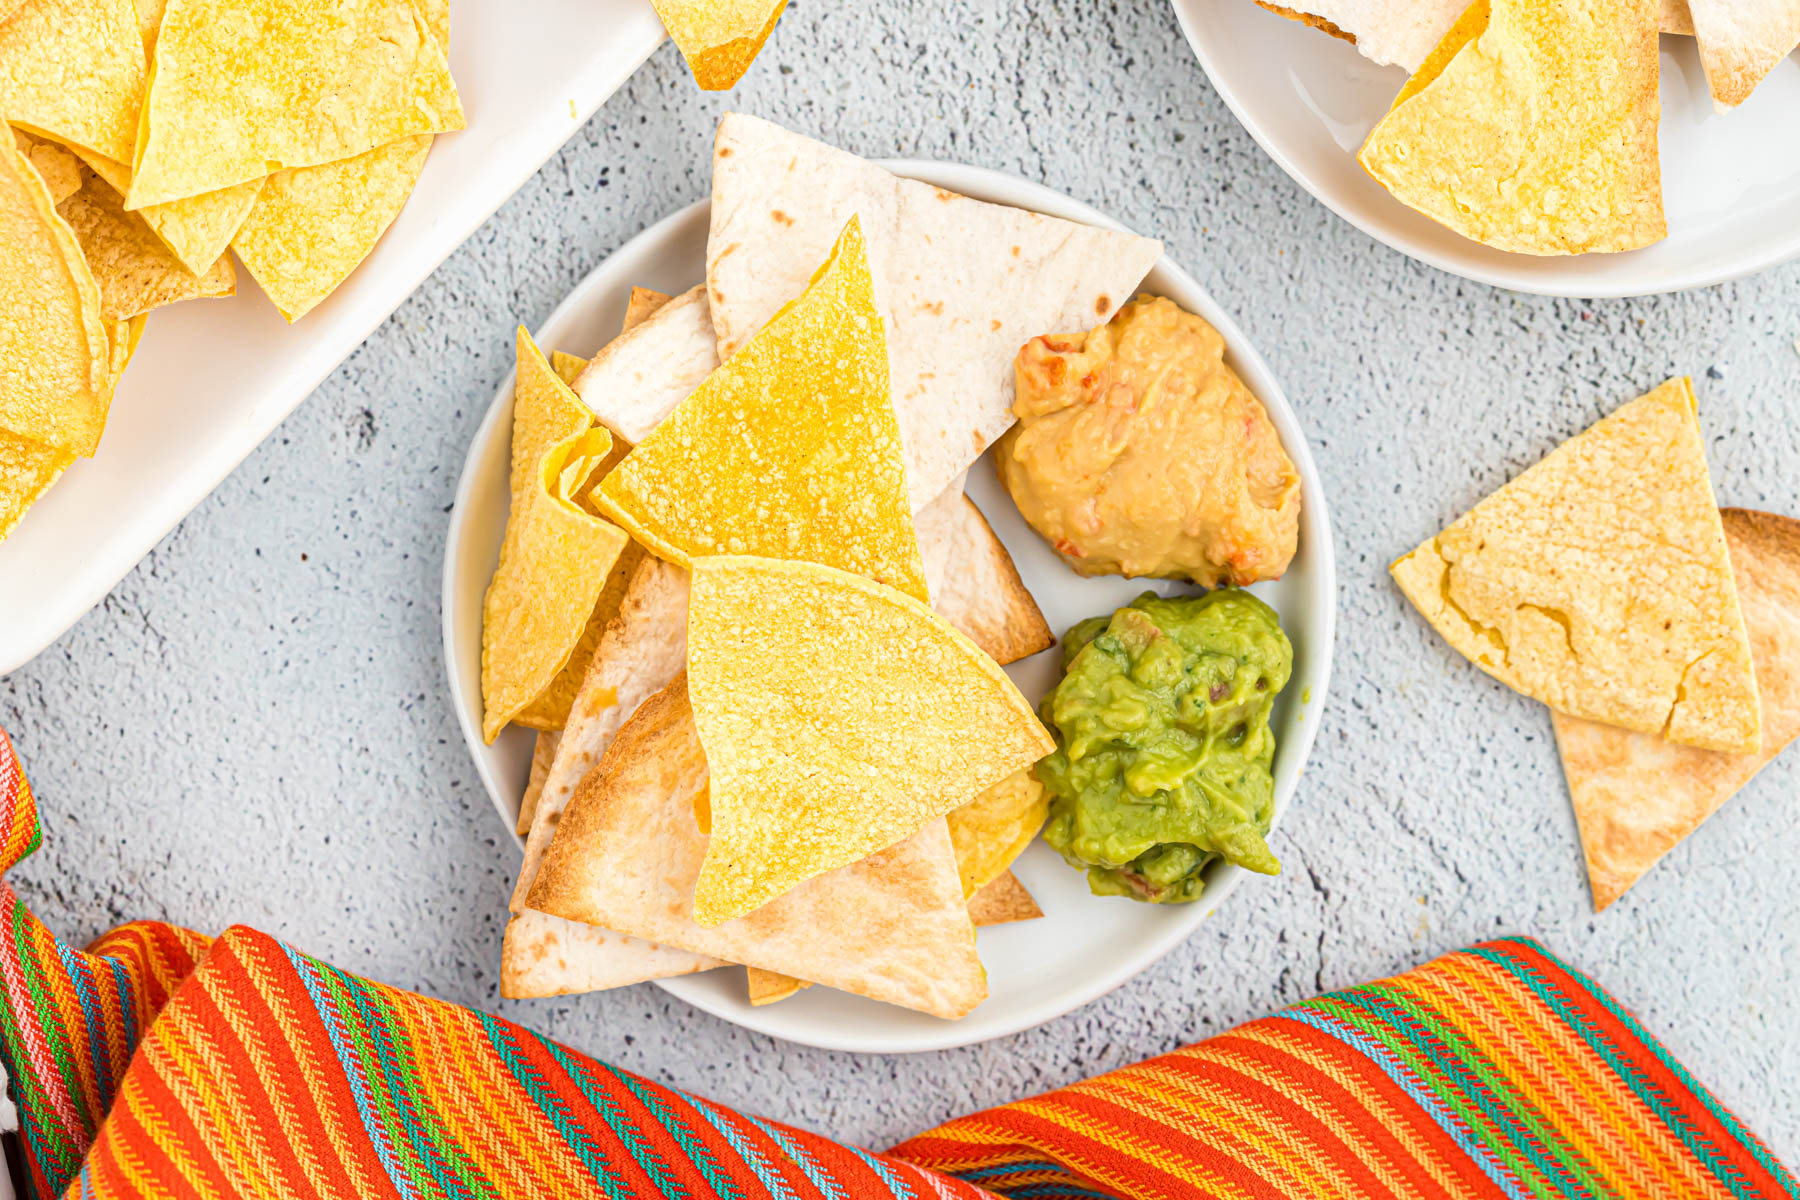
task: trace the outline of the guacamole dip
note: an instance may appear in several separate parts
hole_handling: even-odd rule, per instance
[[[1227,588],[1202,596],[1164,598],[1147,593],[1109,617],[1093,617],[1072,627],[1063,640],[1065,677],[1040,708],[1058,748],[1036,766],[1052,800],[1044,839],[1072,865],[1086,870],[1092,892],[1160,903],[1189,902],[1201,892],[1201,871],[1217,857],[1269,875],[1280,868],[1265,842],[1273,807],[1271,707],[1291,673],[1292,649],[1273,610],[1246,592]]]

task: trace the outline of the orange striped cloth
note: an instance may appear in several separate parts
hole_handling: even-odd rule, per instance
[[[16,1158],[29,1196],[473,1200],[511,1196],[771,1200],[981,1200],[985,1197],[1481,1198],[1636,1197],[1800,1199],[1794,1178],[1603,991],[1525,940],[1491,942],[1382,982],[1321,997],[1184,1050],[1042,1096],[956,1120],[878,1154],[677,1092],[582,1056],[504,1020],[348,975],[250,929],[233,928],[214,941],[155,922],[131,923],[80,951],[59,941],[0,884],[0,1051],[21,1125]],[[0,731],[0,867],[9,867],[39,844],[35,804],[4,733]]]

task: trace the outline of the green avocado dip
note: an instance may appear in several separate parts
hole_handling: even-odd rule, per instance
[[[1073,866],[1086,870],[1091,892],[1157,903],[1189,902],[1201,894],[1203,869],[1218,857],[1266,875],[1280,868],[1264,839],[1272,817],[1274,737],[1269,722],[1274,699],[1290,678],[1293,651],[1273,609],[1246,592],[1226,588],[1201,596],[1159,597],[1150,592],[1112,614],[1079,622],[1063,637],[1064,677],[1040,708],[1058,747],[1035,767],[1052,800],[1044,839]]]

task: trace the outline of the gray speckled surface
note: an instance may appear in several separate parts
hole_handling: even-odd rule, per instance
[[[1512,296],[1426,269],[1371,241],[1317,204],[1263,155],[1206,85],[1162,0],[1039,0],[1023,18],[997,0],[795,1],[769,50],[729,102],[864,153],[975,161],[1046,182],[1157,236],[1237,317],[1285,382],[1331,488],[1342,590],[1336,684],[1309,777],[1275,846],[1288,872],[1245,887],[1183,948],[1107,998],[1025,1035],[962,1051],[894,1059],[816,1052],[753,1037],[644,987],[559,1003],[501,1003],[496,978],[502,915],[519,856],[479,787],[444,694],[437,602],[447,510],[468,439],[509,362],[513,320],[535,324],[612,249],[663,214],[705,194],[710,128],[727,101],[697,93],[667,46],[252,457],[71,633],[0,685],[0,715],[30,769],[45,813],[46,847],[19,872],[27,899],[61,932],[88,937],[126,917],[159,916],[207,931],[249,922],[350,969],[507,1015],[625,1067],[833,1134],[880,1146],[954,1113],[1036,1091],[1215,1032],[1318,991],[1394,971],[1488,934],[1529,932],[1610,987],[1784,1159],[1800,1159],[1800,757],[1780,760],[1603,918],[1595,918],[1545,713],[1466,666],[1404,606],[1383,570],[1389,560],[1601,413],[1676,372],[1696,376],[1721,501],[1800,514],[1800,421],[1794,420],[1800,265],[1680,297],[1593,303]]]

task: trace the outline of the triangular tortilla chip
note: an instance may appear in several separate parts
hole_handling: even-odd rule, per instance
[[[720,365],[704,286],[698,286],[661,305],[653,315],[601,350],[572,385],[583,401],[613,433],[634,445],[645,441],[656,427]]]
[[[1728,508],[1721,514],[1753,657],[1763,720],[1762,750],[1755,754],[1725,754],[1673,744],[1662,739],[1553,713],[1556,735],[1584,847],[1596,910],[1603,910],[1740,789],[1800,733],[1800,521]]]
[[[881,314],[886,318],[894,406],[907,452],[909,487],[914,509],[938,497],[1013,421],[1013,360],[1019,346],[1035,335],[1089,328],[1108,319],[1131,294],[1161,254],[1156,241],[961,197],[921,182],[903,179],[852,155],[743,114],[726,114],[716,138],[707,275],[719,353],[728,360],[803,287],[849,217],[860,214]]]
[[[922,603],[859,576],[815,564],[734,556],[694,559],[688,625],[688,664],[696,722],[711,770],[712,836],[694,900],[694,919],[710,927],[754,910],[808,879],[861,859],[918,831],[1006,776],[1048,754],[1054,745],[1017,689],[995,663]]]
[[[1689,0],[1660,0],[1660,29],[1662,33],[1691,36],[1695,33]]]
[[[1656,10],[1637,0],[1478,0],[1450,29],[1365,142],[1358,159],[1397,199],[1466,237],[1503,250],[1544,255],[1631,250],[1665,237],[1657,137],[1659,115]]]
[[[703,90],[716,91],[732,89],[756,58],[785,8],[789,0],[652,0],[653,7],[690,67],[697,83]]]
[[[68,451],[0,431],[0,540],[4,540],[31,506],[60,476],[76,457]]]
[[[43,180],[55,205],[59,205],[81,188],[83,181],[80,162],[71,151],[56,143],[35,138],[22,130],[14,129],[13,135],[21,153],[31,164]]]
[[[1760,723],[1748,642],[1708,473],[1692,389],[1687,379],[1673,379],[1570,440],[1391,568],[1406,596],[1455,648],[1493,677],[1559,711],[1701,747],[1741,754],[1757,750]]]
[[[1745,101],[1764,77],[1800,44],[1800,4],[1792,0],[1688,0],[1702,63],[1718,110],[1728,110]]]
[[[942,496],[915,513],[915,527],[933,609],[1002,666],[1053,646],[1055,638],[1006,549],[972,500],[963,492],[960,478]]]
[[[603,588],[629,541],[624,531],[592,513],[583,502],[585,490],[612,448],[611,434],[591,426],[591,419],[521,326],[519,330],[511,485],[514,498],[499,562],[484,601],[483,654],[484,736],[491,742],[505,724],[522,717],[562,673],[577,650]],[[560,727],[561,716],[551,713],[543,727]]]
[[[683,565],[694,555],[733,553],[797,559],[854,571],[922,598],[927,594],[907,494],[902,448],[888,390],[886,350],[858,222],[853,218],[813,283],[734,358],[720,367],[601,482],[598,505],[655,553]]]
[[[463,115],[441,46],[411,0],[355,0],[338,4],[294,4],[281,0],[169,0],[159,31],[140,120],[128,204],[134,209],[256,180],[277,170],[338,161],[406,137],[463,128]]]
[[[516,832],[522,836],[528,833],[550,768],[554,760],[562,734],[561,730],[546,730],[536,733],[526,789],[522,794],[515,828]]]
[[[501,995],[508,999],[544,998],[616,988],[655,979],[674,977],[726,965],[720,960],[528,909],[510,920],[502,938]]]
[[[202,277],[189,271],[138,215],[124,210],[121,196],[99,176],[90,174],[83,186],[57,209],[74,230],[100,291],[102,314],[106,320],[124,320],[190,298],[231,296],[235,291],[235,274],[227,258],[220,256]]]
[[[705,954],[810,979],[850,992],[949,1018],[965,1015],[985,996],[985,981],[943,823],[937,820],[893,847],[809,881],[750,915],[712,929],[693,922],[688,910],[709,840],[696,825],[694,800],[706,788],[707,766],[681,679],[646,703],[619,733],[603,769],[589,777],[570,804],[529,896],[531,908]]]
[[[67,144],[117,159],[128,159],[132,153],[146,74],[146,62],[133,0],[30,0],[0,26],[0,108],[11,122]]]
[[[77,455],[91,455],[100,439],[110,398],[111,354],[97,287],[72,230],[56,213],[48,188],[10,136],[0,137],[0,431]]]
[[[135,210],[184,266],[197,275],[204,275],[222,258],[231,240],[248,215],[265,182],[261,178],[242,184]],[[123,196],[130,191],[130,167],[88,152],[76,151],[85,164]]]
[[[1002,876],[1036,836],[1048,818],[1048,793],[1029,765],[998,781],[946,816],[964,893],[971,897]]]

